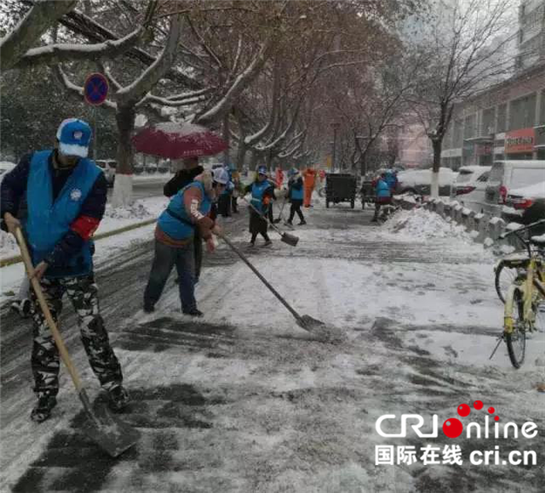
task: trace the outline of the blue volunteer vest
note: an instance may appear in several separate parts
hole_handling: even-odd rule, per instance
[[[77,165],[54,202],[53,197],[52,180],[49,159],[52,151],[40,151],[34,153],[31,160],[27,188],[28,215],[25,225],[34,265],[38,264],[47,256],[70,229],[71,223],[78,217],[83,203],[102,171],[90,159],[80,159]],[[84,276],[92,272],[92,253],[93,243],[90,239],[84,243],[80,251],[75,254],[62,265],[57,267],[50,267],[46,272],[46,277]]]
[[[263,214],[265,212],[264,207],[263,201],[264,195],[266,190],[271,187],[270,183],[266,180],[262,182],[253,182],[251,192],[252,194],[251,203],[259,212]]]
[[[302,185],[301,188],[299,190],[292,188],[291,189],[291,197],[289,197],[293,200],[303,200],[304,196],[304,192],[303,187]],[[295,182],[297,181],[296,179]]]
[[[158,227],[171,238],[175,240],[183,240],[188,239],[194,236],[194,225],[186,211],[184,205],[184,197],[185,191],[192,187],[198,187],[202,193],[202,200],[199,207],[199,212],[204,215],[208,214],[211,208],[212,203],[205,191],[204,185],[199,181],[193,181],[177,193],[171,200],[166,210],[160,216],[158,220]]]
[[[380,179],[377,184],[376,189],[376,196],[379,197],[389,197],[391,196],[391,192],[390,188],[388,184],[384,179]]]

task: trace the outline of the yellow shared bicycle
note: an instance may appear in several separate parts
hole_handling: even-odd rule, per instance
[[[514,265],[507,264],[506,267],[512,268],[516,273],[511,284],[505,294],[504,321],[503,339],[507,346],[508,352],[512,365],[518,369],[523,363],[525,355],[527,335],[536,330],[536,319],[541,310],[545,307],[545,235],[538,237],[531,237],[531,232],[536,226],[545,225],[545,219],[510,232],[504,233],[500,238],[505,238],[510,235],[515,235],[524,244],[527,251],[527,257],[514,259]]]

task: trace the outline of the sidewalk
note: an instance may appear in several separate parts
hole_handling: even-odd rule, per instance
[[[127,491],[317,492],[388,492],[433,491],[436,483],[456,485],[450,491],[509,492],[514,484],[524,484],[524,491],[539,492],[542,486],[540,467],[476,467],[467,462],[467,454],[476,447],[494,449],[494,443],[459,438],[454,442],[464,450],[464,465],[375,465],[375,446],[390,445],[422,447],[429,443],[442,447],[452,443],[443,435],[434,440],[415,436],[387,440],[376,433],[375,423],[382,414],[420,414],[428,421],[434,413],[443,421],[456,415],[457,406],[479,399],[501,416],[501,422],[534,420],[542,430],[545,423],[542,397],[531,386],[543,376],[543,367],[537,365],[544,348],[542,332],[529,344],[527,362],[521,370],[514,372],[502,347],[491,362],[488,358],[501,327],[503,311],[493,289],[493,258],[481,247],[455,232],[434,229],[416,237],[412,232],[422,218],[406,219],[413,224],[380,227],[370,224],[371,213],[339,205],[326,210],[320,204],[306,213],[308,225],[291,232],[301,238],[295,249],[283,243],[272,232],[273,248],[247,248],[246,217],[240,218],[231,237],[269,281],[302,314],[308,314],[344,331],[348,339],[340,344],[323,343],[298,327],[290,314],[224,244],[210,260],[198,286],[197,299],[206,316],[197,322],[180,314],[177,287],[170,283],[154,314],[146,315],[130,307],[119,307],[131,314],[115,325],[113,339],[135,402],[122,419],[141,429],[144,439],[118,461],[107,460],[78,431],[71,417],[80,410],[65,381],[58,411],[47,425],[52,433],[40,443],[34,443],[26,415],[13,421],[5,431],[5,447],[28,442],[26,459],[11,462],[4,473],[16,491],[45,491],[85,484],[89,490],[102,492]],[[543,457],[545,449],[542,438],[529,444]],[[527,444],[511,440],[506,445],[516,448]],[[87,369],[85,358],[80,354],[77,365]],[[127,289],[133,289],[135,277],[127,278]],[[133,259],[134,275],[143,268]],[[86,370],[85,377],[97,391],[92,377]],[[132,293],[121,294],[129,303]]]

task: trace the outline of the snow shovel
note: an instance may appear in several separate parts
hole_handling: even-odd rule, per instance
[[[309,332],[325,326],[324,323],[311,317],[308,315],[299,315],[275,289],[260,273],[250,262],[246,256],[236,247],[231,242],[231,241],[222,234],[217,235],[227,243],[227,244],[257,276],[265,285],[279,300],[288,310],[294,317],[300,327]]]
[[[270,225],[281,237],[281,241],[285,242],[291,246],[295,247],[299,241],[298,237],[282,231],[278,228],[272,223],[261,213],[257,209],[252,203],[243,197],[243,199],[263,220],[267,221]]]
[[[38,301],[52,334],[61,357],[71,377],[86,414],[87,419],[83,426],[83,431],[112,457],[116,457],[137,443],[140,437],[140,432],[120,420],[109,412],[103,404],[92,407],[90,401],[72,361],[55,322],[49,309],[38,279],[32,278],[31,283],[37,297]],[[16,228],[16,238],[19,245],[29,278],[33,275],[34,269],[23,234],[20,228]]]

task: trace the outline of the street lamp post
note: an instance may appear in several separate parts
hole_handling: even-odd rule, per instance
[[[330,124],[333,129],[333,145],[332,160],[332,164],[333,170],[336,170],[336,150],[337,132],[340,126],[340,123],[336,122]]]

